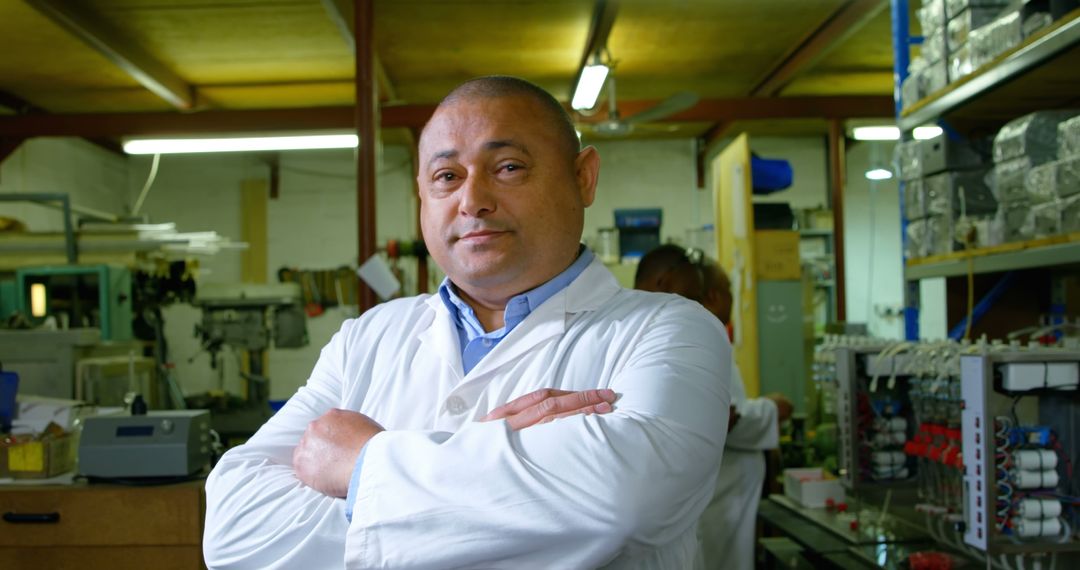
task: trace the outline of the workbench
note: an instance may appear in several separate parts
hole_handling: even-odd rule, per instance
[[[39,568],[53,570],[80,569],[122,570],[126,569],[189,570],[204,568],[201,547],[205,509],[204,479],[169,485],[141,486],[77,483],[70,485],[29,486],[19,485],[0,486],[0,569]]]

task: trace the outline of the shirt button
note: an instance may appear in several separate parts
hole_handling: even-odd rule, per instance
[[[461,397],[453,396],[448,398],[446,403],[446,407],[449,412],[454,415],[459,415],[463,413],[467,410],[467,406],[465,402]]]

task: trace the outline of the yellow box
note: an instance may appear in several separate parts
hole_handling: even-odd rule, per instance
[[[21,441],[0,446],[0,477],[9,477],[17,479],[50,478],[75,469],[75,446],[73,434],[65,434],[58,437],[39,440]]]
[[[801,263],[799,251],[799,233],[795,231],[779,230],[763,230],[754,232],[754,242],[755,270],[756,278],[760,280],[801,280]]]

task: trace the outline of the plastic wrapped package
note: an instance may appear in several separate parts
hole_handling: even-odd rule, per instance
[[[1021,15],[1019,11],[1012,11],[1001,15],[991,23],[970,32],[968,42],[971,54],[971,61],[973,69],[977,69],[993,60],[1003,53],[1014,48],[1022,42],[1023,38]]]
[[[1057,170],[1055,174],[1056,192],[1057,197],[1064,198],[1080,194],[1080,156],[1075,156],[1057,161]]]
[[[994,140],[993,149],[993,158],[996,163],[1019,157],[1027,157],[1034,166],[1057,159],[1058,131],[1059,124],[1077,115],[1076,110],[1056,110],[1054,111],[1039,111],[1013,120],[1000,129]]]
[[[1057,174],[1059,166],[1058,162],[1051,162],[1030,168],[1025,177],[1025,188],[1028,196],[1033,204],[1043,204],[1057,199]]]
[[[921,73],[916,73],[908,76],[903,82],[901,88],[901,103],[903,109],[907,109],[919,101],[924,98],[922,87],[922,77]]]
[[[924,182],[925,186],[924,208],[927,216],[941,215],[953,219],[994,214],[998,207],[998,203],[985,181],[987,170],[979,170],[947,172],[926,178]]]
[[[943,31],[939,31],[925,37],[923,44],[921,46],[920,54],[928,62],[936,62],[945,59],[946,55],[946,46],[945,35]]]
[[[945,5],[944,0],[926,0],[917,12],[917,16],[920,22],[921,30],[925,36],[932,34],[934,31],[941,30],[945,27],[946,20]]]
[[[924,176],[946,171],[968,169],[981,167],[986,161],[970,142],[951,138],[945,135],[941,135],[930,139],[919,141],[919,149],[921,157],[921,171]]]
[[[920,219],[926,216],[926,212],[924,199],[925,195],[925,183],[923,179],[915,179],[904,183],[903,189],[904,201],[904,217],[909,221]]]
[[[1008,0],[945,0],[946,17],[952,18],[958,15],[966,9],[971,8],[995,8],[1000,9],[1008,4]]]
[[[899,173],[898,177],[904,181],[909,181],[922,177],[921,152],[919,141],[905,141],[897,144],[894,150],[894,160]]]
[[[946,44],[950,53],[957,50],[967,42],[972,31],[991,23],[996,19],[1001,10],[999,6],[993,7],[975,7],[969,8],[949,20],[946,29]]]
[[[1033,166],[1029,158],[1023,157],[995,164],[991,181],[991,188],[995,197],[999,203],[1013,202],[1027,199],[1027,190],[1025,184],[1027,175]]]
[[[949,217],[943,216],[930,216],[925,219],[927,223],[926,236],[926,253],[931,256],[947,254],[954,250],[953,243],[953,230],[952,221]]]
[[[904,247],[905,253],[905,257],[909,259],[921,258],[926,256],[926,219],[918,219],[908,223],[906,227],[906,237]]]
[[[966,76],[971,74],[974,69],[969,43],[965,43],[957,49],[950,52],[949,59],[949,74],[948,79],[950,83],[956,82]]]
[[[1024,17],[1022,26],[1024,38],[1030,37],[1048,27],[1054,22],[1053,18],[1049,12],[1036,12]]]
[[[924,72],[924,80],[923,89],[927,95],[931,95],[945,88],[948,83],[948,60],[942,60],[942,61],[931,63]]]
[[[1061,233],[1062,223],[1062,214],[1061,205],[1057,199],[1049,202],[1031,205],[1025,220],[1025,224],[1020,233],[1028,239],[1047,237]]]
[[[1063,159],[1076,156],[1080,156],[1080,115],[1061,122],[1058,126],[1058,157]]]
[[[1002,243],[1023,241],[1031,238],[1031,227],[1028,223],[1031,206],[1030,201],[1020,200],[1001,204],[997,213],[995,222],[998,226]]]
[[[1060,204],[1061,216],[1061,232],[1067,234],[1076,232],[1080,232],[1080,194],[1061,200]]]

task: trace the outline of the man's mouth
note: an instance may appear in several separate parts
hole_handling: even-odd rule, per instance
[[[495,240],[509,232],[504,231],[490,230],[479,230],[477,231],[468,232],[459,236],[458,240],[461,241],[472,244],[480,244]]]

